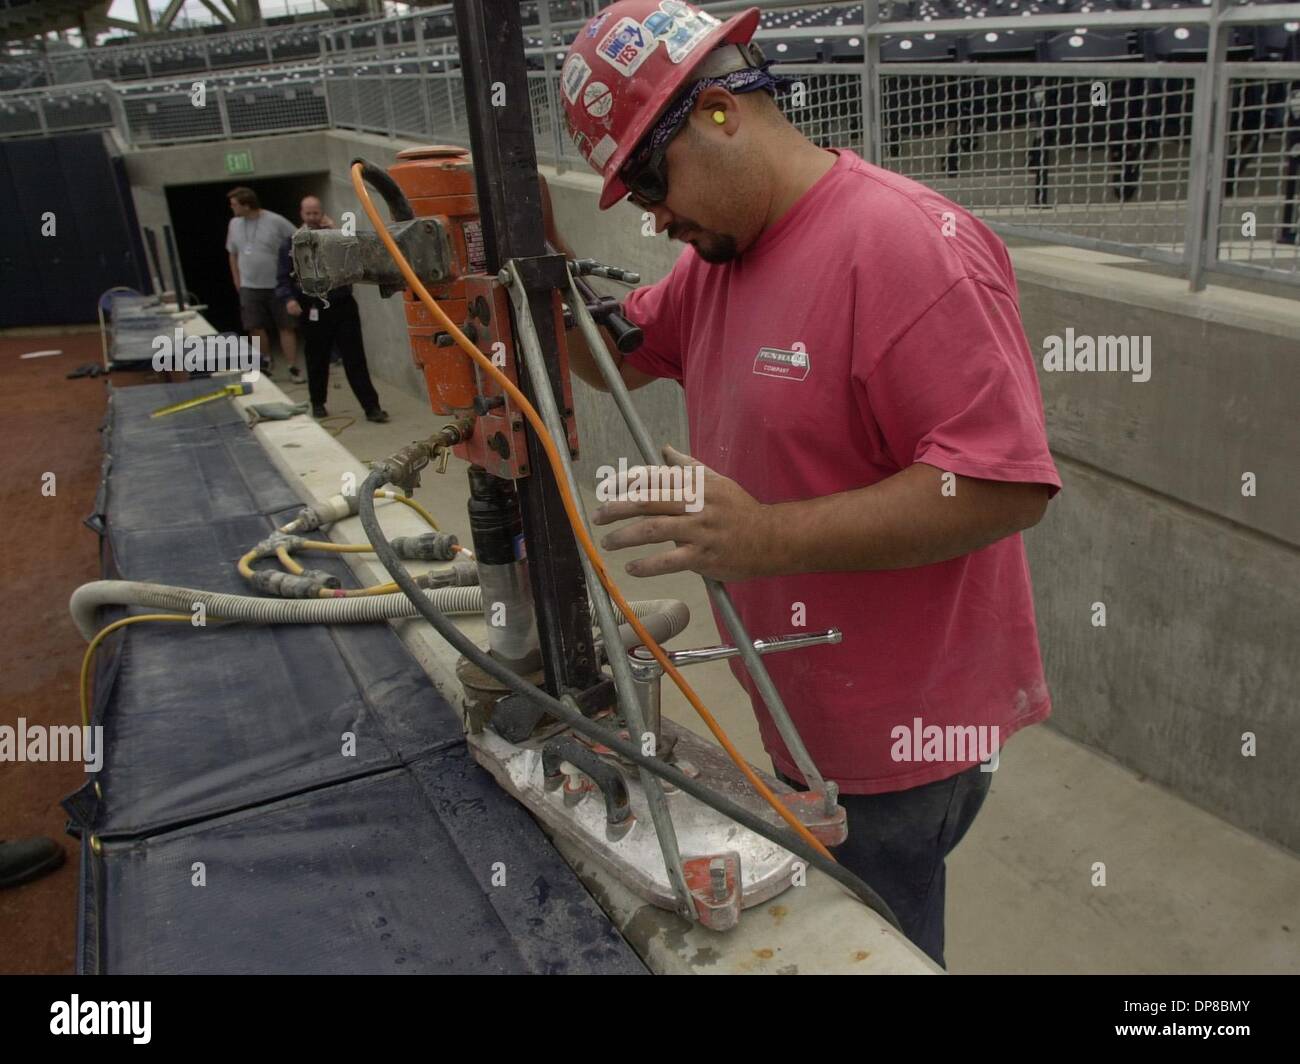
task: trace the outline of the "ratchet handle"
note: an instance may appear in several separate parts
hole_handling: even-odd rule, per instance
[[[637,349],[643,341],[643,334],[641,328],[630,322],[622,313],[618,301],[612,297],[599,295],[581,277],[574,277],[574,284],[586,303],[589,312],[597,323],[606,327],[613,338],[618,351],[625,354]]]

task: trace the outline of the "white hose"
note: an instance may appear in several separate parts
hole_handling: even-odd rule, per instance
[[[103,580],[84,584],[74,591],[69,604],[74,623],[88,642],[97,631],[96,611],[103,606],[138,606],[164,609],[188,615],[201,603],[210,619],[265,624],[296,623],[320,623],[331,624],[364,623],[419,616],[415,605],[401,592],[379,595],[297,600],[231,594],[134,581]],[[474,614],[482,612],[482,588],[477,586],[437,588],[424,591],[436,609],[445,614]],[[686,605],[675,600],[639,600],[629,603],[638,617],[663,616],[663,629],[677,635],[690,619]],[[624,621],[623,615],[616,610],[617,621]]]

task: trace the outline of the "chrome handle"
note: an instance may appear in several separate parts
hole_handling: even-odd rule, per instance
[[[823,631],[754,639],[753,646],[760,655],[826,644],[837,644],[842,642],[842,632],[834,627]],[[732,645],[723,644],[708,647],[680,650],[665,650],[666,655],[675,667],[727,659],[739,655],[739,649]],[[644,679],[662,672],[662,667],[645,646],[640,645],[630,649],[628,653],[637,679]]]

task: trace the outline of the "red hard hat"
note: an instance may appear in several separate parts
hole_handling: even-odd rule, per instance
[[[715,47],[725,44],[745,44],[752,38],[760,17],[760,8],[752,7],[723,22],[683,0],[620,0],[601,11],[580,30],[568,51],[561,73],[561,90],[569,134],[586,160],[604,179],[599,207],[606,210],[628,193],[618,174],[625,161],[684,85],[693,80],[692,73]]]

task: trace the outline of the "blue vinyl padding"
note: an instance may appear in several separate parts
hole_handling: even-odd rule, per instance
[[[470,759],[460,720],[387,624],[332,626],[205,626],[143,623],[106,639],[96,662],[93,720],[104,727],[104,768],[65,802],[75,833],[98,840],[99,853],[84,845],[77,968],[84,973],[302,972],[645,973],[645,969],[532,819]],[[235,570],[236,559],[302,505],[228,400],[152,421],[149,411],[217,387],[209,381],[112,389],[105,439],[104,478],[90,525],[100,530],[104,575],[244,594],[249,590]],[[313,555],[310,562],[356,587],[348,567],[338,558]],[[104,625],[127,612],[105,610]]]

